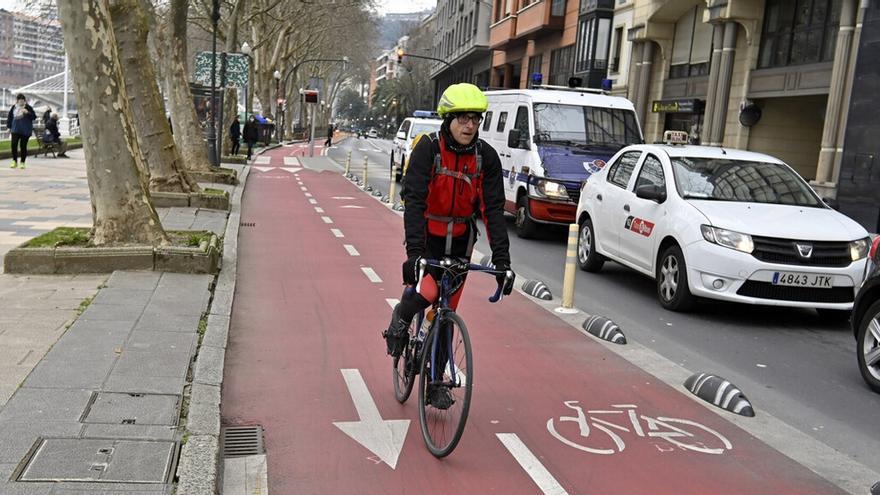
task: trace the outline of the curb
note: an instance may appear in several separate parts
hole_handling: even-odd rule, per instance
[[[177,472],[178,480],[176,492],[182,494],[217,494],[222,480],[222,468],[220,456],[220,397],[230,320],[236,281],[238,233],[241,215],[241,201],[249,173],[250,167],[246,165],[239,175],[239,185],[229,200],[230,210],[224,235],[222,259],[222,267],[215,284],[210,309],[207,316],[207,327],[196,356],[190,393],[189,411],[185,430],[189,438],[181,451]],[[264,148],[258,155],[275,148]]]

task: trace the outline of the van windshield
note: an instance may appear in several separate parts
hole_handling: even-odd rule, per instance
[[[441,125],[439,121],[435,124],[431,123],[414,123],[410,133],[410,137],[415,137],[422,133],[429,133],[439,131]]]
[[[634,114],[631,110],[599,107],[545,103],[534,104],[535,125],[535,143],[556,143],[589,147],[606,147],[616,149],[632,144],[639,144],[643,142]]]

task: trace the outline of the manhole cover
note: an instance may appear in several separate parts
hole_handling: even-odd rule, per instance
[[[221,429],[221,457],[234,457],[264,454],[265,450],[263,442],[263,430],[261,426],[230,426]]]
[[[126,424],[149,425],[167,425],[172,426],[177,424],[179,415],[178,413],[179,395],[171,395],[136,393],[122,393],[98,392],[93,395],[93,400],[85,415],[83,422],[94,424]]]
[[[103,439],[49,439],[39,439],[32,455],[18,477],[18,481],[39,482],[64,482],[143,483],[166,483],[169,479],[177,446],[176,442],[165,441]]]

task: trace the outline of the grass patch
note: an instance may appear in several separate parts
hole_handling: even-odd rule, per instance
[[[213,234],[208,231],[166,231],[173,245],[177,246],[194,247],[199,247],[204,242],[209,242]]]
[[[209,188],[202,188],[202,193],[203,195],[212,196],[226,196],[227,192],[221,189]]]
[[[76,313],[77,317],[81,315],[90,305],[95,297],[91,296],[86,298],[82,301],[81,302],[76,310]]]
[[[39,145],[35,137],[31,137],[28,142],[28,147],[27,147],[29,151],[35,151],[39,149]],[[11,150],[11,140],[0,140],[0,152],[9,151]],[[81,137],[76,137],[63,140],[70,145],[75,144],[79,144],[83,141]]]
[[[66,246],[88,246],[90,239],[90,229],[86,228],[59,227],[51,231],[40,235],[26,242],[23,247],[36,248]]]

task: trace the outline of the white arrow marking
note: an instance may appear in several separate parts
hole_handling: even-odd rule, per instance
[[[297,168],[289,168],[279,167],[280,170],[290,173],[295,173],[296,170],[301,170]]]
[[[340,208],[357,209],[362,209],[365,207],[354,205],[345,205],[340,207]]]
[[[274,169],[276,167],[268,167],[256,166],[251,167],[261,172],[266,172]]]
[[[567,495],[566,491],[555,479],[552,475],[541,463],[538,459],[519,438],[515,433],[497,433],[496,435],[521,466],[532,479],[544,495]]]
[[[344,196],[335,196],[331,198],[333,199],[340,200],[351,200],[355,199],[354,197]]]
[[[361,375],[357,369],[340,369],[358,414],[359,421],[345,422],[333,422],[335,426],[377,456],[391,468],[395,470],[399,455],[403,447],[410,420],[383,420],[373,400]]]

